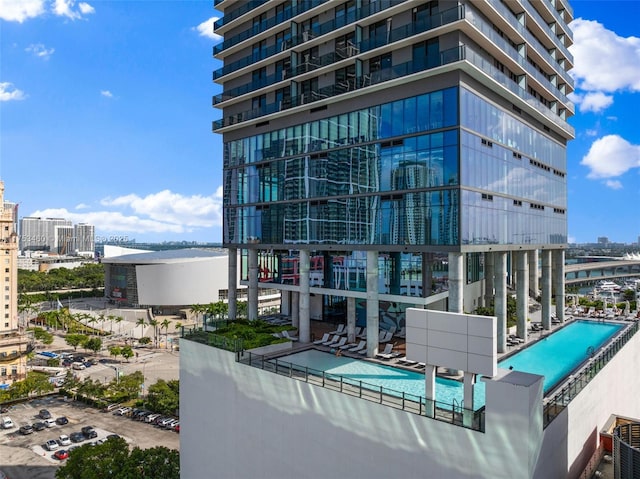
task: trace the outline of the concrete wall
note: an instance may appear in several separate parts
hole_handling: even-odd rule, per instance
[[[486,382],[487,396],[499,398],[493,408],[488,406],[486,434],[413,414],[236,363],[234,354],[183,339],[181,343],[181,475],[184,479],[211,477],[238,478],[386,478],[392,477],[409,478],[511,478],[530,477],[530,471],[537,458],[542,434],[540,408],[532,415],[531,403],[541,404],[541,377],[519,373],[508,371],[500,378]],[[500,413],[508,404],[508,414]]]

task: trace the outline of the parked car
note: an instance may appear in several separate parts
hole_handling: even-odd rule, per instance
[[[57,441],[53,439],[49,440],[45,443],[45,448],[50,451],[54,451],[54,450],[58,449],[59,446]]]
[[[175,418],[169,417],[164,418],[164,419],[157,423],[160,427],[164,428],[169,424],[175,420]]]
[[[64,425],[68,424],[68,419],[64,416],[60,417],[59,416],[56,420],[56,424],[60,425]]]
[[[50,413],[47,409],[43,409],[39,411],[39,415],[38,416],[42,419],[48,419],[52,417]]]
[[[4,417],[3,417],[0,424],[3,429],[9,429],[14,427],[14,424],[11,418],[7,416],[6,416]]]
[[[81,442],[85,440],[85,437],[83,433],[81,432],[72,432],[70,436],[70,440],[74,443],[76,443]]]
[[[69,436],[64,434],[62,435],[60,435],[58,439],[58,443],[62,446],[67,446],[71,445],[71,440]]]
[[[119,403],[114,403],[106,406],[103,410],[105,412],[110,412],[121,407]]]
[[[116,415],[123,416],[130,412],[132,408],[128,407],[122,407],[117,409],[116,409],[113,414]]]
[[[84,363],[80,362],[73,362],[72,364],[72,368],[75,370],[82,370],[86,369],[86,367]]]
[[[45,423],[43,422],[37,422],[33,424],[32,427],[34,431],[41,431],[45,429],[46,427]]]
[[[151,414],[145,417],[145,422],[150,423],[151,423],[156,419],[162,415],[158,414],[154,413],[155,414]]]
[[[117,434],[109,434],[106,438],[107,440],[112,439],[116,439],[121,437]]]
[[[68,458],[69,456],[69,454],[67,450],[62,449],[57,451],[53,454],[53,457],[59,460],[63,460]]]
[[[22,425],[24,426],[20,427],[19,431],[21,434],[26,435],[31,434],[33,431],[33,427],[30,425]]]
[[[55,424],[56,426],[56,421],[52,418],[48,418],[43,421],[46,427],[49,428],[54,426]]]
[[[88,439],[92,439],[97,437],[97,433],[92,426],[86,426],[81,429],[83,435]]]

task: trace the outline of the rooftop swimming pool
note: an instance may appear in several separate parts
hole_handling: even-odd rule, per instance
[[[511,367],[516,370],[545,376],[543,385],[545,393],[552,389],[624,327],[624,324],[608,323],[589,321],[575,321],[518,352],[500,361],[497,367],[507,369]],[[363,387],[382,387],[402,393],[425,397],[425,379],[422,373],[343,356],[338,357],[329,353],[312,349],[286,356],[279,359],[304,368],[310,368],[341,377],[346,381],[357,383],[362,382]],[[436,380],[436,401],[450,405],[454,403],[462,405],[463,395],[462,382],[439,377]],[[478,381],[475,388],[474,401],[474,409],[478,409],[485,404],[484,382]]]

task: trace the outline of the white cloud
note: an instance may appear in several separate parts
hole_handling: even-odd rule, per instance
[[[592,179],[603,178],[610,178],[620,176],[631,169],[640,167],[640,146],[634,145],[617,135],[607,135],[595,141],[592,145],[587,155],[583,157],[581,164],[588,167],[590,171],[587,176]]]
[[[22,100],[26,98],[26,96],[24,92],[14,87],[12,83],[8,82],[0,82],[0,102],[15,100]]]
[[[103,96],[108,98],[112,98],[113,96],[112,92],[108,90],[101,90],[100,93]]]
[[[96,229],[102,232],[117,234],[133,232],[138,234],[153,233],[181,233],[190,232],[200,228],[206,228],[220,225],[222,216],[222,187],[219,187],[215,194],[208,196],[197,195],[185,196],[166,190],[143,197],[131,194],[111,199],[107,198],[100,202],[102,206],[101,211],[84,211],[90,208],[82,203],[76,206],[74,211],[69,211],[65,208],[54,208],[33,212],[31,216],[54,217],[62,217],[77,223],[84,222],[95,225]]]
[[[44,0],[0,0],[0,19],[8,21],[13,21],[21,23],[30,18],[36,17],[44,13]]]
[[[55,48],[46,48],[43,44],[39,43],[37,44],[32,44],[28,46],[25,50],[26,52],[31,53],[38,57],[42,58],[47,59],[55,52]]]
[[[203,22],[193,29],[198,31],[200,36],[206,37],[210,39],[218,41],[222,39],[222,36],[218,35],[214,33],[213,24],[220,17],[212,17],[207,20]]]
[[[579,106],[580,112],[588,112],[590,111],[596,113],[600,112],[613,104],[613,96],[600,92],[589,92],[583,95],[573,94],[572,96],[574,100]]]
[[[615,190],[620,189],[624,188],[623,187],[622,183],[618,180],[606,180],[605,183],[606,186],[610,188]]]
[[[570,72],[575,79],[578,88],[589,91],[614,92],[620,90],[640,91],[640,38],[634,37],[621,37],[598,22],[578,18],[570,24],[573,31],[574,44],[569,48],[574,57],[574,67]]]
[[[81,19],[83,15],[87,14],[94,13],[95,9],[90,5],[84,2],[79,3],[76,9],[76,0],[54,0],[52,9],[53,13],[59,16],[63,16],[73,20]]]

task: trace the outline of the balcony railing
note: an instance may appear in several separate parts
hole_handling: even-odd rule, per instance
[[[529,15],[536,20],[543,29],[547,27],[547,23],[532,5],[529,1],[524,1],[520,3],[522,4]],[[550,36],[554,44],[558,49],[562,51],[563,55],[573,64],[573,57],[571,54],[561,41],[557,37],[554,33],[551,33]]]
[[[439,61],[432,64],[411,61],[365,75],[334,84],[320,89],[292,97],[286,101],[272,103],[263,107],[238,113],[213,122],[213,130],[250,120],[294,107],[312,103],[320,100],[361,89],[369,86],[388,81],[464,59],[464,46],[451,49],[440,53]]]
[[[305,366],[298,365],[279,359],[272,359],[249,352],[239,352],[236,359],[242,364],[258,368],[262,370],[361,399],[370,401],[418,415],[477,431],[485,432],[485,418],[484,407],[476,411],[466,409],[455,403],[450,404],[428,399],[423,396],[419,396],[354,379]]]
[[[598,355],[590,359],[589,364],[576,374],[574,374],[571,380],[558,391],[550,397],[544,406],[543,411],[543,425],[545,428],[551,423],[603,368],[624,346],[638,331],[639,327],[639,322],[634,322],[631,326],[626,329],[610,343],[602,349]]]
[[[242,2],[240,7],[227,13],[221,18],[214,22],[214,30],[226,24],[252,10],[264,4],[264,0],[252,0],[247,2]]]
[[[214,81],[219,78],[251,64],[265,59],[276,54],[320,36],[389,8],[404,2],[408,0],[380,0],[356,10],[346,15],[330,20],[311,29],[303,32],[293,37],[290,41],[277,44],[263,50],[259,53],[250,55],[235,62],[215,71],[213,75]]]
[[[314,0],[309,2],[305,2],[288,8],[282,12],[265,20],[259,24],[232,37],[213,47],[213,54],[216,55],[226,49],[231,47],[268,29],[274,26],[290,19],[304,12],[327,2],[329,0]]]

